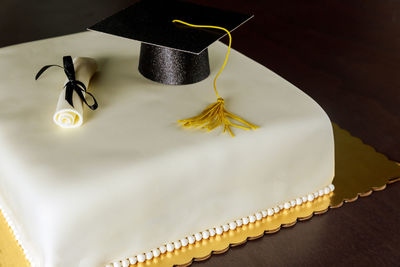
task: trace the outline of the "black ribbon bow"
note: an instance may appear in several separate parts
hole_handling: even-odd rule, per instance
[[[75,71],[72,58],[71,56],[63,56],[63,63],[64,67],[57,65],[47,65],[41,68],[35,77],[36,81],[48,68],[53,67],[58,67],[63,69],[68,79],[68,81],[65,85],[66,90],[65,95],[65,100],[74,108],[72,97],[73,97],[73,91],[75,91],[83,102],[92,110],[97,110],[98,104],[95,98],[91,93],[87,92],[87,88],[82,82],[75,79]],[[93,100],[94,104],[90,105],[87,101],[83,93],[88,94]]]

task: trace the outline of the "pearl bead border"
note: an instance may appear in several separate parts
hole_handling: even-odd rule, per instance
[[[25,243],[22,238],[20,233],[17,229],[17,228],[13,222],[13,221],[6,210],[2,204],[1,206],[1,200],[0,203],[0,211],[2,214],[10,230],[14,237],[14,238],[19,246],[21,248],[26,260],[29,262],[31,267],[35,267],[37,266],[33,260],[33,258],[24,245]]]
[[[238,227],[259,221],[266,217],[275,215],[284,210],[288,210],[296,206],[299,206],[308,202],[312,202],[318,198],[329,194],[334,191],[335,187],[332,183],[322,189],[302,197],[300,197],[268,209],[257,212],[256,213],[219,226],[190,235],[180,240],[167,243],[159,247],[145,253],[141,253],[135,256],[129,257],[123,260],[115,261],[105,266],[106,267],[128,267],[137,263],[142,263],[158,257],[162,254],[176,250],[202,240],[207,239],[216,235],[221,235],[226,232],[234,230]]]

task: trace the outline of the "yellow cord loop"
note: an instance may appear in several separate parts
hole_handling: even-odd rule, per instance
[[[190,128],[191,127],[206,129],[210,131],[222,125],[224,128],[223,132],[228,131],[232,137],[235,137],[230,127],[235,127],[240,128],[246,130],[255,129],[259,127],[246,121],[238,116],[231,113],[224,109],[224,99],[219,96],[216,86],[216,81],[218,77],[221,73],[225,67],[228,60],[231,48],[232,37],[229,31],[223,27],[207,25],[196,25],[192,24],[179,20],[173,20],[172,23],[179,23],[190,27],[201,28],[209,28],[222,30],[226,32],[229,37],[229,41],[228,50],[226,55],[225,60],[221,68],[214,79],[213,84],[215,93],[218,99],[216,103],[209,105],[200,115],[190,118],[178,121],[184,127]],[[238,122],[242,123],[244,126],[233,123],[229,120],[229,118]]]

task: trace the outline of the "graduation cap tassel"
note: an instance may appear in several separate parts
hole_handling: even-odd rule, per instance
[[[226,64],[230,53],[232,38],[230,32],[226,29],[222,27],[217,26],[205,25],[196,25],[192,24],[179,20],[173,20],[173,23],[180,23],[190,27],[203,28],[210,28],[222,30],[226,32],[229,37],[229,41],[228,50],[226,55],[225,60],[221,68],[214,79],[213,83],[215,92],[218,99],[216,103],[210,105],[199,115],[188,119],[178,120],[178,121],[183,127],[190,128],[199,128],[206,129],[210,131],[220,126],[224,127],[223,132],[227,131],[234,137],[231,127],[234,127],[247,130],[255,129],[259,127],[227,111],[224,106],[224,99],[220,97],[216,88],[216,81],[219,75],[220,75]],[[237,121],[243,125],[241,125],[231,122],[231,120]]]

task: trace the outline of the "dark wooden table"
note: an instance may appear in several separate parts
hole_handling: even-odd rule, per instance
[[[233,33],[233,47],[279,74],[313,97],[326,111],[332,120],[392,159],[400,163],[400,2],[392,0],[311,0],[307,1],[291,0],[274,1],[270,0],[227,1],[197,0],[207,5],[256,14],[253,20]],[[400,212],[399,203],[400,183],[396,183],[384,190],[335,210],[274,234],[230,250],[227,254],[213,256],[208,261],[194,264],[194,266],[400,266]],[[74,0],[64,1],[44,0],[38,1],[0,0],[0,47],[50,37],[82,31],[88,26],[130,4],[129,0]]]

